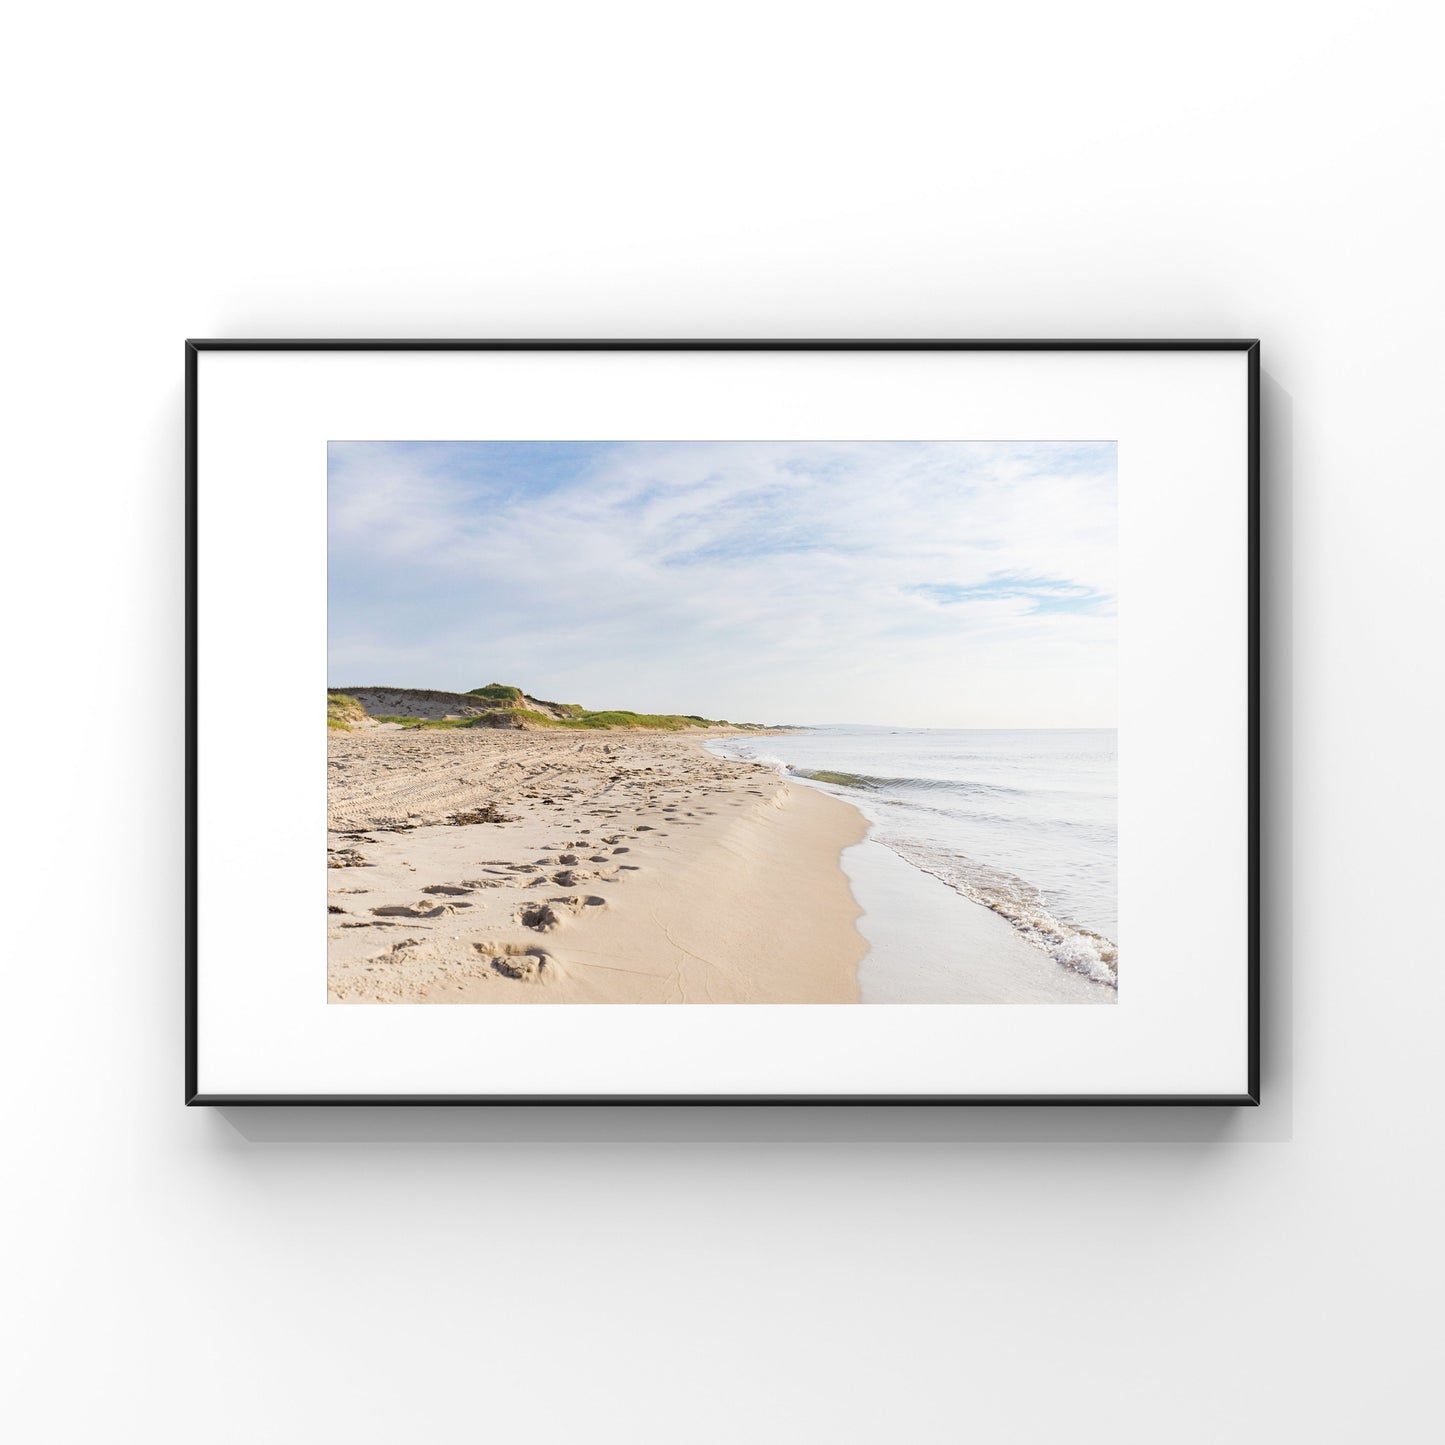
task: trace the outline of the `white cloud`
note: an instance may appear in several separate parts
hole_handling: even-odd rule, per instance
[[[1110,725],[1114,722],[1116,513],[1113,446],[1003,443],[640,443],[530,449],[482,443],[334,444],[331,474],[331,683],[467,687],[494,680],[520,683],[536,694],[589,704],[773,721],[846,721],[945,726]]]

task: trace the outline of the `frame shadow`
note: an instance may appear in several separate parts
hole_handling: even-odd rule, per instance
[[[1293,400],[1276,379],[1261,373],[1260,587],[1260,954],[1261,1104],[1257,1109],[1234,1106],[908,1106],[881,1105],[571,1106],[221,1106],[214,1109],[214,1141],[223,1147],[257,1144],[669,1145],[1168,1144],[1289,1143],[1293,1129],[1293,751]]]

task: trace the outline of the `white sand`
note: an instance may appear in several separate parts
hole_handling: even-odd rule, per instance
[[[329,736],[332,862],[363,865],[328,868],[329,999],[349,1003],[838,1003],[858,1001],[857,964],[865,948],[840,853],[863,836],[865,820],[849,805],[779,778],[764,766],[714,759],[695,739],[675,734],[462,731],[333,733]],[[509,821],[447,822],[490,807]]]

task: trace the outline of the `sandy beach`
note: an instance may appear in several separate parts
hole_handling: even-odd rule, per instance
[[[328,998],[337,1003],[846,1003],[859,1001],[858,964],[867,947],[840,854],[865,836],[866,821],[853,807],[756,764],[717,759],[704,750],[700,737],[672,733],[369,729],[328,734]]]

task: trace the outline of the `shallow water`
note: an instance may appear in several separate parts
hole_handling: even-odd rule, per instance
[[[820,727],[780,736],[717,739],[708,744],[718,754],[756,761],[856,805],[872,823],[870,838],[959,894],[991,909],[1062,968],[1110,986],[1117,982],[1117,739],[1115,730],[967,730]]]

